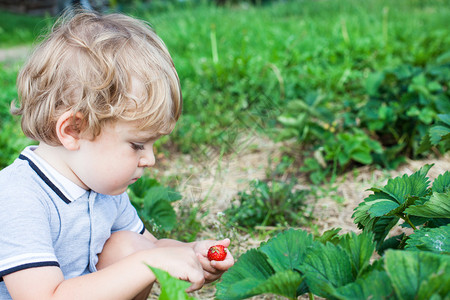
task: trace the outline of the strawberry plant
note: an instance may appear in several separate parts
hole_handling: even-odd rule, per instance
[[[304,213],[306,206],[305,201],[307,192],[304,190],[294,190],[295,180],[288,183],[282,181],[272,180],[269,183],[264,181],[255,180],[250,183],[250,189],[247,191],[242,191],[238,193],[237,202],[232,204],[233,205],[224,212],[229,219],[230,224],[244,227],[267,226],[273,226],[289,224],[294,225],[304,223],[306,218]]]
[[[422,139],[421,144],[418,150],[419,154],[424,152],[428,150],[432,147],[438,147],[439,150],[444,153],[450,149],[450,113],[448,114],[442,114],[438,115],[438,122],[433,126],[429,130],[427,135]]]
[[[450,112],[450,94],[448,88],[448,81],[450,68],[448,63],[450,54],[446,53],[424,67],[407,64],[373,73],[367,78],[367,92],[370,99],[361,107],[357,108],[357,115],[361,122],[360,126],[371,131],[385,147],[384,153],[378,155],[377,163],[394,168],[400,163],[399,154],[414,158],[418,156],[421,139],[426,135],[428,129],[432,123],[438,120],[438,114]]]
[[[420,229],[424,230],[425,228],[432,233],[436,230],[443,230],[438,227],[450,224],[450,175],[449,171],[437,177],[433,183],[432,187],[429,187],[430,182],[426,176],[432,165],[426,165],[410,176],[405,175],[389,180],[383,188],[371,188],[372,194],[365,199],[355,210],[353,217],[356,224],[364,231],[371,231],[374,235],[374,240],[377,245],[377,249],[381,252],[387,248],[403,248],[409,237],[403,233],[399,236],[393,239],[384,240],[392,228],[397,224],[400,219],[404,223],[400,226],[413,228],[416,231]]]
[[[372,193],[355,210],[353,217],[356,224],[362,229],[361,233],[350,232],[340,236],[338,228],[327,231],[320,236],[315,237],[303,230],[289,229],[241,255],[236,264],[223,275],[222,280],[217,286],[216,299],[242,299],[261,294],[275,294],[294,299],[303,294],[308,293],[312,299],[315,295],[329,299],[448,299],[450,295],[450,175],[448,171],[438,176],[431,185],[426,175],[432,166],[426,165],[417,172],[392,179],[382,188],[371,188]],[[391,230],[400,220],[404,220],[400,226],[412,228],[413,233],[408,235],[404,233],[392,238],[386,238]],[[375,251],[380,255],[374,257]]]
[[[167,272],[161,269],[149,266],[148,266],[155,276],[160,286],[161,290],[160,294],[158,298],[160,300],[170,300],[174,299],[181,300],[194,300],[195,298],[188,295],[185,290],[190,286],[190,283],[181,280],[173,277]]]
[[[144,176],[130,187],[128,192],[131,202],[136,209],[141,219],[144,223],[147,229],[154,233],[157,236],[162,233],[166,233],[173,229],[177,223],[177,217],[171,203],[181,199],[181,194],[171,188],[162,186],[157,180]]]

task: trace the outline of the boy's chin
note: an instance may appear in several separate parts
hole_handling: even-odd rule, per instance
[[[112,190],[95,191],[98,193],[111,196],[116,196],[122,194],[127,191],[128,187],[128,184],[127,186],[119,188]]]

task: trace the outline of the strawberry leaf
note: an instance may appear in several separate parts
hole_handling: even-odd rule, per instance
[[[358,228],[362,229],[366,232],[372,232],[374,235],[374,240],[377,244],[377,250],[380,250],[383,241],[386,237],[391,229],[397,224],[399,218],[395,216],[390,216],[372,217],[368,212],[371,206],[375,200],[371,201],[364,201],[359,204],[355,211],[353,215],[354,221],[358,226]],[[371,194],[372,198],[376,198],[377,196],[372,195]]]
[[[400,204],[404,203],[409,196],[421,197],[425,196],[428,192],[429,179],[425,176],[433,165],[426,165],[410,176],[405,174],[401,177],[397,177],[393,179],[389,179],[388,182],[384,188],[380,189],[383,192],[391,196]]]
[[[450,127],[448,126],[434,125],[436,126],[431,127],[429,131],[431,144],[433,145],[437,145],[440,142],[445,139],[449,139],[450,137]]]
[[[339,242],[340,238],[338,234],[341,229],[342,228],[334,228],[324,232],[321,236],[316,236],[315,235],[314,240],[322,243],[325,244],[328,242],[330,242],[334,244],[336,244]]]
[[[318,243],[307,252],[304,262],[300,267],[300,271],[306,276],[306,282],[311,292],[319,296],[327,298],[333,294],[335,288],[343,286],[354,281],[354,277],[352,273],[352,262],[349,253],[341,247],[328,243],[325,245]]]
[[[365,270],[370,264],[370,260],[375,250],[375,245],[373,241],[373,234],[369,232],[364,232],[358,235],[353,232],[351,232],[342,236],[339,245],[343,247],[349,254],[351,260],[352,266],[352,271],[355,278],[362,274]]]
[[[249,296],[264,294],[274,294],[286,297],[290,299],[297,299],[297,288],[302,282],[304,278],[297,272],[292,270],[286,270],[284,271],[275,273],[275,274],[264,281],[260,281],[257,286],[249,291]]]
[[[159,283],[161,290],[158,300],[169,300],[173,299],[186,300],[193,300],[196,298],[191,297],[187,294],[185,290],[190,286],[190,283],[181,280],[173,277],[167,272],[163,270],[149,266],[148,266],[155,275]]]
[[[410,235],[406,243],[406,248],[409,250],[420,250],[429,251],[437,253],[450,253],[450,224],[446,225],[448,226],[443,226],[435,228],[423,228],[419,230],[414,231],[414,233]]]
[[[239,257],[239,258],[232,268],[229,269],[222,277],[221,282],[217,284],[216,299],[242,299],[250,296],[250,291],[258,286],[262,282],[266,280],[276,273],[268,262],[266,254],[263,253],[255,249],[251,249]]]
[[[145,219],[149,219],[153,220],[156,224],[160,226],[162,230],[167,231],[172,230],[177,223],[176,213],[175,212],[169,201],[163,199],[159,199],[151,197],[149,192],[144,200],[143,212],[145,213]]]
[[[406,300],[411,299],[431,299],[434,294],[441,297],[437,299],[443,299],[449,296],[450,290],[450,256],[421,251],[410,251],[388,250],[385,255],[385,267],[394,288],[397,298]]]
[[[422,205],[415,205],[408,207],[404,212],[411,215],[422,217],[435,218],[450,218],[450,190],[446,193],[433,193],[429,200]]]
[[[450,190],[450,172],[448,171],[447,170],[444,174],[440,174],[433,182],[432,189],[433,192],[442,193],[444,193]]]
[[[297,268],[303,260],[308,247],[313,244],[313,237],[305,231],[290,229],[279,234],[265,243],[261,244],[260,251],[267,255],[269,263],[271,264],[275,271],[293,270]]]
[[[264,293],[276,294],[293,299],[297,298],[297,289],[303,280],[300,274],[293,270],[287,270],[275,272],[267,260],[267,255],[264,253],[255,249],[251,249],[240,257],[236,264],[223,275],[221,282],[217,284],[216,299],[241,299]]]
[[[386,272],[376,270],[371,272],[363,278],[358,278],[356,281],[336,289],[333,295],[336,299],[349,300],[372,299],[388,299],[393,291],[392,286]]]
[[[390,200],[378,199],[380,200],[375,200],[370,202],[371,205],[368,211],[371,217],[378,217],[386,215],[393,210],[399,207],[399,204]]]
[[[405,209],[412,205],[418,200],[421,198],[419,198],[414,196],[411,196],[407,197],[406,201],[401,204],[401,205],[387,213],[386,216],[394,216],[402,213],[406,210]]]

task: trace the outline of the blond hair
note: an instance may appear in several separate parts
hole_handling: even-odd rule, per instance
[[[152,130],[154,133],[163,135],[171,132],[181,113],[182,100],[178,76],[167,48],[151,27],[142,21],[120,14],[101,15],[91,12],[81,12],[71,16],[64,16],[57,21],[48,37],[36,48],[19,74],[17,84],[20,107],[11,109],[13,113],[22,116],[22,129],[28,137],[53,145],[60,145],[59,139],[56,134],[56,122],[65,111],[72,111],[74,115],[80,112],[83,117],[82,132],[87,132],[94,138],[99,135],[105,122],[122,120],[138,122],[140,129]],[[131,93],[131,85],[137,80],[143,91],[137,95]]]

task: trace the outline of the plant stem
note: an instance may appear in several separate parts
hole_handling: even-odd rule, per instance
[[[403,234],[401,241],[398,247],[398,249],[404,249],[406,242],[408,238],[409,237],[405,234]]]
[[[211,43],[212,57],[214,64],[217,64],[219,61],[217,46],[216,31],[216,26],[215,24],[211,24],[211,28],[210,35]]]
[[[404,220],[411,226],[412,229],[413,227],[413,230],[417,230],[417,229],[412,223],[407,215],[405,215],[401,218]]]
[[[308,292],[308,295],[310,300],[314,300],[314,294],[312,292]]]

